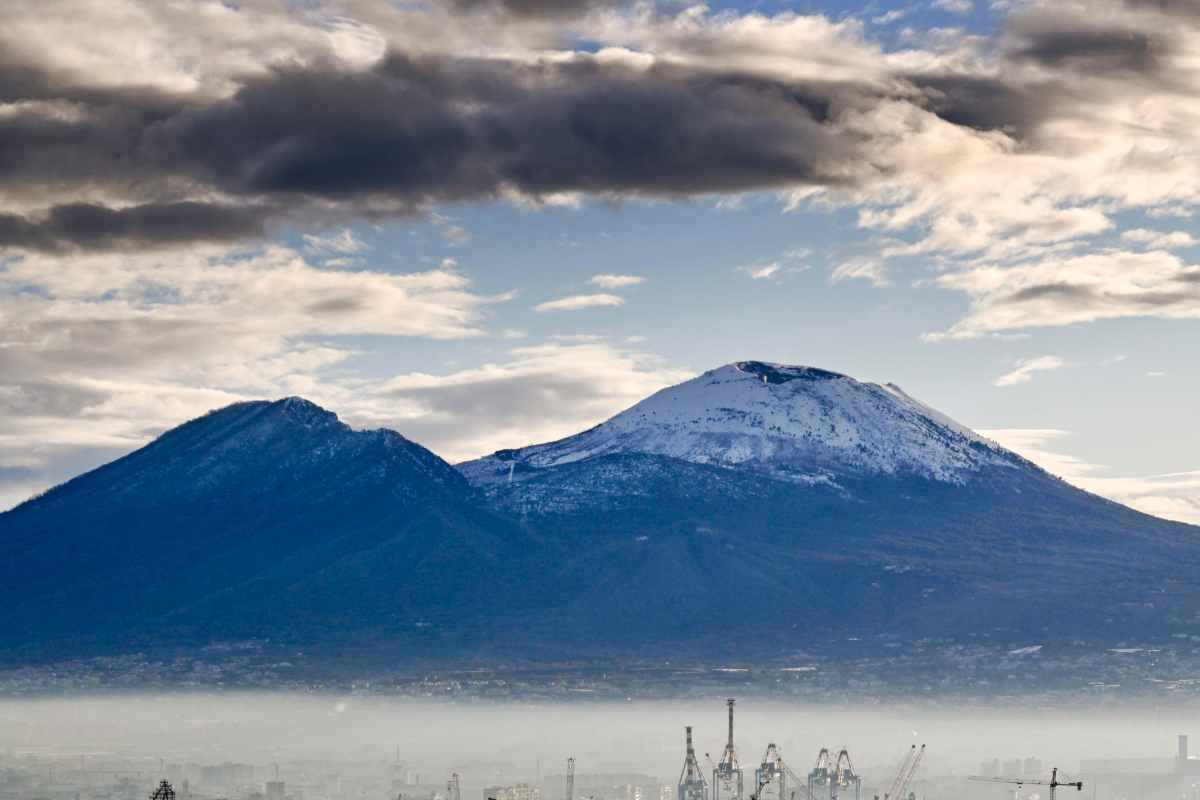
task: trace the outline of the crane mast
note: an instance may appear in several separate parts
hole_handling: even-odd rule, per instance
[[[566,782],[565,800],[573,800],[574,790],[575,761],[573,757],[569,757],[567,761]]]
[[[713,779],[713,800],[743,800],[743,772],[739,764],[734,742],[734,708],[735,700],[730,697],[727,701],[728,713],[728,738],[723,754],[714,772]]]
[[[678,784],[677,800],[708,800],[708,789],[703,772],[697,760],[693,745],[692,732],[692,727],[688,725],[685,729],[686,735],[686,751],[685,760]]]

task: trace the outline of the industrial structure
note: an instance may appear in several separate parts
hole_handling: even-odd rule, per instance
[[[904,794],[916,771],[923,757],[925,750],[925,745],[921,745],[920,750],[913,744],[890,787],[883,795],[884,800],[908,800]],[[910,793],[907,797],[915,799],[915,795]],[[878,795],[875,800],[879,800]]]
[[[755,774],[755,788],[754,797],[758,800],[765,800],[769,797],[773,800],[788,800],[787,789],[787,772],[780,751],[774,742],[768,744],[761,763]]]
[[[175,800],[176,796],[175,792],[171,784],[166,780],[162,780],[153,792],[149,796],[149,800]]]
[[[734,706],[736,701],[732,698],[727,698],[728,714],[728,738],[723,754],[713,773],[712,790],[712,800],[745,800],[744,794],[743,773],[739,763],[734,743]]]
[[[848,751],[843,748],[835,756],[825,747],[819,751],[816,762],[808,777],[808,795],[813,800],[820,800],[827,797],[831,800],[846,796],[852,792],[855,800],[861,800],[861,779],[854,770]]]
[[[708,800],[708,789],[703,772],[696,758],[693,744],[692,727],[688,725],[685,729],[686,735],[686,745],[685,758],[678,785],[677,800]]]
[[[1055,800],[1056,791],[1058,787],[1070,787],[1082,791],[1082,781],[1068,782],[1059,782],[1058,777],[1058,769],[1053,767],[1050,781],[1033,779],[977,776],[969,776],[972,781],[1005,783],[1014,785],[1019,788],[1028,785],[1049,786],[1049,800]]]
[[[567,761],[567,768],[565,786],[565,800],[574,800],[574,784],[575,762],[573,757],[569,757]]]
[[[862,782],[854,768],[848,751],[844,748],[834,752],[824,747],[819,751],[816,762],[806,779],[796,774],[786,763],[778,744],[769,743],[755,772],[752,790],[747,795],[734,741],[734,698],[726,701],[728,712],[728,733],[725,748],[720,760],[712,769],[711,795],[695,755],[691,726],[686,727],[686,754],[676,793],[677,800],[842,800],[861,800]],[[904,763],[890,793],[884,796],[891,800],[908,800],[902,796],[914,774],[924,752],[924,746],[918,751],[915,746]]]

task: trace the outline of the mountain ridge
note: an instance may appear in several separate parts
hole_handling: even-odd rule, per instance
[[[1142,514],[1077,489],[919,402],[894,385],[867,384],[827,370],[747,361],[726,365],[658,393],[576,436],[496,454],[456,467],[392,430],[357,431],[302,397],[237,403],[184,423],[138,450],[0,515],[0,660],[52,661],[82,649],[99,654],[168,646],[189,653],[217,641],[270,641],[287,652],[302,651],[325,671],[361,668],[347,664],[466,663],[513,659],[614,663],[631,657],[694,660],[800,652],[838,654],[847,640],[944,641],[949,652],[981,637],[1020,641],[1065,633],[1103,648],[1136,637],[1200,636],[1200,583],[1188,577],[1200,564],[1197,529]],[[795,620],[761,641],[729,635],[751,620]]]

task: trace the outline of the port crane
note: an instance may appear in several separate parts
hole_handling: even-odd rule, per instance
[[[685,726],[686,742],[686,753],[685,760],[678,784],[677,800],[708,800],[709,796],[708,786],[694,751],[691,726]]]
[[[921,745],[919,749],[913,744],[906,758],[888,790],[883,795],[883,800],[905,800],[904,793],[912,779],[923,757],[925,750],[925,745]],[[879,800],[879,796],[875,795],[876,800]]]
[[[755,775],[756,785],[753,797],[762,800],[764,788],[771,783],[776,784],[776,800],[786,800],[786,770],[780,751],[774,742],[768,744],[760,766]]]
[[[728,710],[728,738],[723,754],[714,771],[712,783],[712,800],[744,800],[743,774],[734,744],[734,698],[729,698],[726,702]]]
[[[1034,779],[1007,778],[1001,777],[970,776],[968,780],[980,782],[991,782],[1012,784],[1019,788],[1026,785],[1049,786],[1050,800],[1054,800],[1057,788],[1062,787],[1073,787],[1082,792],[1082,781],[1066,782],[1060,782],[1057,777],[1058,769],[1053,767],[1050,781],[1046,781]]]

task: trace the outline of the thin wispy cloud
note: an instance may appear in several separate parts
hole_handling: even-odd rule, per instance
[[[785,275],[806,272],[811,266],[803,262],[812,254],[808,248],[792,248],[782,253],[779,257],[765,262],[738,266],[735,270],[755,280],[767,280],[779,278]]]
[[[874,259],[855,259],[840,263],[831,273],[830,282],[836,284],[851,280],[864,280],[877,287],[881,288],[890,285],[886,267],[882,261]]]
[[[759,280],[769,279],[780,274],[783,269],[783,265],[779,262],[773,262],[761,265],[745,266],[738,267],[738,271],[744,273],[752,279]]]
[[[1007,387],[1030,382],[1037,373],[1057,370],[1066,366],[1066,362],[1062,358],[1055,356],[1042,356],[1018,362],[1016,368],[995,379],[994,385],[998,387]]]
[[[622,297],[611,294],[599,293],[574,295],[538,304],[533,308],[538,312],[569,311],[606,307],[614,307],[623,305],[625,301]]]
[[[1125,317],[1154,317],[1166,319],[1200,319],[1200,266],[1188,264],[1172,253],[1159,250],[1147,252],[1110,251],[1082,256],[1052,257],[1012,267],[993,265],[974,267],[935,278],[936,285],[965,293],[972,300],[969,312],[946,331],[934,334],[931,338],[970,339],[993,333],[1044,327],[1053,327]]]
[[[1058,429],[984,429],[980,433],[1017,452],[1050,472],[1077,486],[1128,505],[1149,514],[1193,524],[1200,524],[1200,470],[1128,477],[1107,477],[1100,473],[1112,471],[1106,467],[1063,452],[1063,445],[1069,443],[1072,433]]]
[[[359,253],[367,249],[366,244],[359,240],[351,230],[346,228],[335,234],[326,236],[314,234],[303,234],[303,238],[307,251],[315,253],[333,253],[347,255]]]
[[[646,277],[634,275],[616,274],[598,274],[591,277],[588,281],[589,284],[598,286],[609,289],[618,289],[641,284],[646,281]]]

